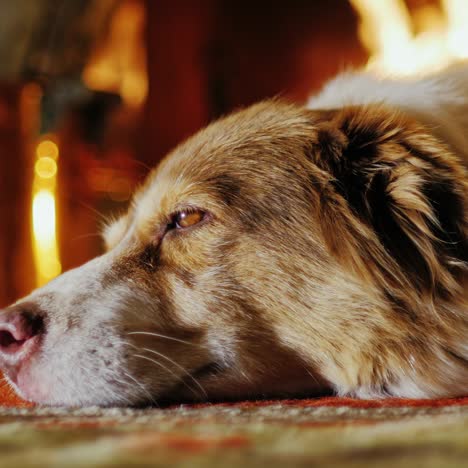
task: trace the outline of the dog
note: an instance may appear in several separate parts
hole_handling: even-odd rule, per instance
[[[148,405],[164,401],[194,401],[268,397],[312,396],[328,393],[364,398],[402,397],[409,398],[455,397],[468,394],[468,177],[468,66],[454,66],[438,74],[417,79],[382,79],[365,72],[349,72],[334,79],[304,107],[273,99],[242,109],[209,125],[169,154],[136,192],[128,212],[104,228],[106,253],[84,265],[65,273],[3,311],[0,317],[0,366],[13,387],[23,398],[46,405],[73,406],[96,405],[105,406]]]

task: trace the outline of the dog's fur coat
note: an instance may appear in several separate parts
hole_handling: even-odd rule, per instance
[[[15,373],[2,365],[23,396],[46,404],[85,405],[138,404],[163,399],[233,398],[269,395],[308,395],[328,391],[360,397],[436,397],[468,394],[468,209],[468,67],[456,67],[436,76],[410,81],[381,80],[365,74],[346,74],[334,80],[304,108],[274,100],[255,105],[215,122],[172,152],[137,191],[129,212],[104,230],[108,253],[60,277],[17,304],[44,316],[45,328],[38,351]],[[197,215],[194,224],[182,229],[173,221],[180,212]]]

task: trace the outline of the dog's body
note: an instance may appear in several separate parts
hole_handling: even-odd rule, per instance
[[[129,212],[105,230],[108,253],[60,277],[7,310],[0,332],[1,365],[22,396],[46,404],[85,405],[137,404],[167,398],[175,400],[284,395],[308,395],[329,391],[361,397],[423,397],[456,396],[468,393],[468,209],[468,68],[463,67],[414,82],[381,81],[363,74],[348,74],[333,81],[306,109],[275,101],[262,103],[217,121],[176,149],[150,176],[136,195]]]

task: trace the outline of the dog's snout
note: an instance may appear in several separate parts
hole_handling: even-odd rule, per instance
[[[34,338],[41,334],[44,330],[44,323],[42,314],[38,313],[37,309],[33,305],[23,304],[19,304],[8,308],[0,312],[0,354],[9,356],[11,358],[22,353],[27,345]]]

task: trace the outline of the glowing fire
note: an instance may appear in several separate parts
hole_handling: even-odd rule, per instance
[[[145,17],[145,10],[142,0],[126,0],[121,2],[112,18],[107,38],[95,51],[83,72],[83,80],[89,89],[119,93],[123,100],[128,106],[137,108],[142,105],[146,97],[148,89],[145,47],[143,37]]]
[[[352,4],[359,14],[361,19],[360,30],[361,39],[370,52],[368,67],[376,71],[401,75],[406,75],[416,72],[428,72],[435,71],[457,60],[468,59],[468,0],[441,0],[440,4],[441,10],[434,5],[424,5],[410,14],[403,0],[350,0]]]
[[[57,144],[51,139],[44,139],[36,146],[36,159],[34,169],[32,212],[33,236],[33,247],[35,259],[37,286],[41,286],[62,272],[59,259],[58,246],[56,232],[56,202],[57,162],[59,151]]]

